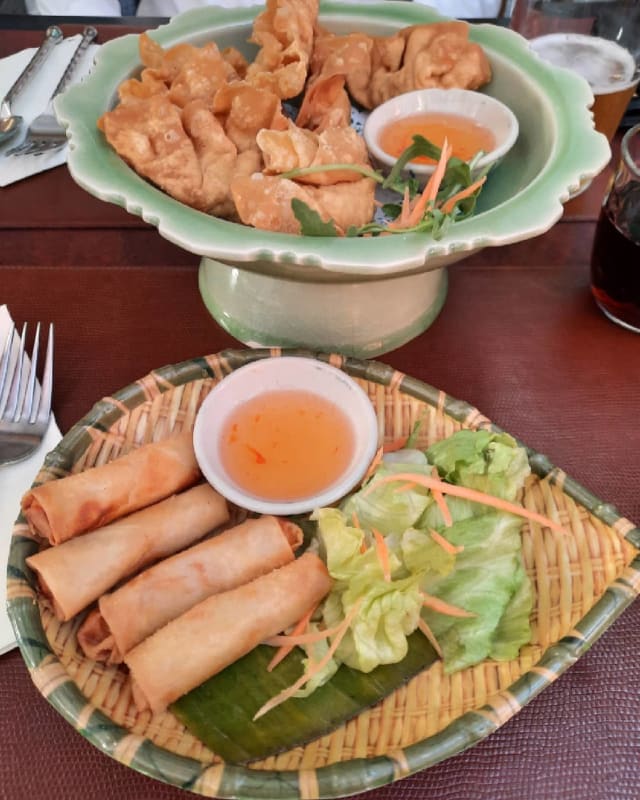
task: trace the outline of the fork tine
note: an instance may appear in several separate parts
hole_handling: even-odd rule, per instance
[[[45,421],[49,418],[51,411],[51,403],[53,383],[53,363],[54,341],[54,325],[50,322],[48,334],[47,348],[45,356],[45,361],[41,387],[40,402],[37,411],[33,410],[30,422],[41,421]]]
[[[26,389],[23,396],[21,405],[16,411],[15,421],[27,417],[31,418],[34,412],[34,400],[36,393],[36,374],[39,352],[40,326],[40,322],[38,322],[36,328],[29,372]]]
[[[10,389],[6,404],[4,413],[6,418],[12,418],[16,422],[19,418],[19,412],[26,387],[26,382],[23,369],[25,357],[25,346],[27,330],[27,323],[23,323],[19,344],[17,358],[14,365]]]
[[[26,151],[31,144],[31,141],[26,140],[19,145],[13,147],[6,152],[6,156],[13,156],[25,154]]]
[[[15,324],[12,323],[6,338],[3,351],[2,358],[0,362],[0,419],[2,418],[8,397],[11,380],[9,373],[9,368],[11,361],[13,342],[15,331]]]

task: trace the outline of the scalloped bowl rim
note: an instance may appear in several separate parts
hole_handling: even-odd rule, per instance
[[[156,227],[163,237],[193,254],[259,270],[261,262],[282,263],[352,275],[380,276],[441,267],[443,259],[466,255],[483,247],[510,244],[544,233],[560,219],[565,202],[607,165],[611,152],[606,137],[594,130],[591,111],[593,95],[587,82],[570,71],[548,66],[519,34],[489,23],[471,25],[471,34],[496,59],[508,57],[531,77],[546,81],[547,102],[554,111],[554,143],[546,163],[534,180],[506,201],[453,226],[438,242],[417,233],[365,239],[298,236],[257,230],[211,216],[181,204],[134,173],[107,144],[94,122],[113,104],[119,83],[139,70],[138,34],[128,34],[105,43],[97,54],[93,70],[81,85],[73,86],[56,99],[55,110],[69,137],[68,168],[75,181],[92,195],[121,206]],[[260,7],[226,8],[211,6],[185,11],[149,34],[166,48],[182,40],[214,36],[224,27],[249,25]],[[320,11],[324,25],[332,20],[357,25],[363,16],[398,29],[410,24],[450,19],[425,6],[391,1],[372,4],[323,3]]]

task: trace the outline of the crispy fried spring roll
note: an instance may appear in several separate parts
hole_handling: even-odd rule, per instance
[[[88,657],[110,663],[120,663],[127,652],[164,625],[211,595],[237,587],[292,561],[295,549],[302,543],[302,530],[294,523],[269,516],[263,516],[240,524],[158,563],[140,574],[111,593],[100,597],[98,607],[90,612],[78,632],[78,642]]]
[[[322,560],[313,553],[305,553],[293,562],[232,590],[211,596],[163,627],[128,653],[124,660],[131,672],[133,696],[139,710],[150,708],[154,713],[164,710],[169,704],[249,652],[261,642],[291,626],[320,601],[331,590],[332,580]]]
[[[202,484],[114,522],[109,525],[40,552],[27,558],[27,565],[37,573],[42,591],[51,598],[55,614],[62,620],[68,620],[122,580],[161,558],[171,555],[193,543],[228,520],[229,514],[226,500],[207,484]]]
[[[56,545],[82,533],[105,525],[113,520],[163,499],[196,483],[201,478],[193,449],[191,432],[144,446],[106,464],[61,479],[48,482],[28,491],[22,498],[22,510],[33,533]]]

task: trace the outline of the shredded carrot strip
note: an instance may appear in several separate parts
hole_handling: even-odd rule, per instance
[[[276,653],[267,666],[267,671],[271,671],[292,651],[295,646],[295,643],[289,644],[283,644]],[[311,618],[317,607],[317,604],[307,612],[298,622],[294,627],[292,631],[292,635],[301,634],[307,627]]]
[[[356,528],[362,530],[361,525],[359,519],[355,510],[352,513],[352,526]],[[360,546],[359,551],[362,554],[366,552],[367,548],[366,542],[363,537],[363,539]]]
[[[409,227],[409,222],[411,211],[411,202],[408,187],[405,187],[400,214],[393,220],[387,224],[387,230],[400,230]]]
[[[419,224],[425,213],[429,203],[434,203],[441,183],[445,173],[447,164],[453,150],[445,138],[437,166],[431,175],[421,195],[414,200],[409,212],[406,208],[407,193],[406,188],[400,215],[387,225],[388,229],[398,230],[414,227]]]
[[[340,625],[330,629],[316,631],[309,633],[296,633],[295,630],[290,634],[284,634],[273,636],[263,642],[265,644],[275,646],[290,644],[294,646],[301,644],[308,644],[317,642],[339,633]]]
[[[381,532],[374,528],[371,529],[375,540],[377,554],[382,567],[383,574],[385,581],[390,582],[391,578],[389,551],[384,537]]]
[[[366,482],[374,473],[379,465],[382,463],[383,452],[383,448],[381,445],[376,452],[362,480],[362,483]]]
[[[447,163],[452,153],[452,148],[445,137],[438,163],[434,171],[431,175],[427,183],[423,192],[416,202],[412,209],[408,227],[418,224],[424,214],[429,202],[434,203],[441,183],[445,173]]]
[[[410,480],[431,490],[435,489],[445,495],[447,494],[498,509],[527,519],[538,523],[560,533],[568,532],[558,523],[543,515],[511,502],[470,488],[453,484],[449,484],[429,476],[413,473],[395,473],[378,479],[365,490],[365,495],[374,490],[378,484],[394,481],[405,481]]]
[[[453,523],[452,516],[442,492],[432,489],[433,498],[441,513],[446,527],[450,527]],[[432,476],[439,481],[439,477],[436,466],[432,470]]]
[[[403,227],[407,224],[410,215],[411,207],[411,202],[409,190],[409,186],[406,186],[404,191],[400,217],[401,227]]]
[[[383,445],[383,452],[388,453],[403,449],[406,445],[407,441],[407,437],[401,437]]]
[[[319,662],[313,664],[313,666],[289,687],[285,689],[265,703],[256,713],[253,718],[254,721],[264,715],[277,706],[284,702],[292,696],[314,675],[325,667],[333,656],[349,628],[352,621],[356,615],[359,609],[360,603],[357,601],[348,613],[339,627],[339,633],[337,634],[327,652]]]
[[[443,658],[443,653],[433,633],[427,623],[421,618],[419,618],[418,623],[418,627],[432,645],[440,658]]]
[[[409,491],[415,488],[416,484],[415,482],[408,482],[394,490],[394,493],[400,493],[404,492]]]
[[[447,214],[452,212],[457,202],[466,198],[471,195],[485,183],[486,179],[486,175],[481,178],[464,189],[458,192],[446,200],[441,209],[443,213]]]
[[[434,529],[430,528],[429,531],[434,541],[439,545],[447,552],[451,554],[456,554],[461,552],[464,550],[464,546],[458,546],[454,545],[450,542],[437,531]]]
[[[464,609],[445,602],[439,598],[422,592],[423,604],[424,606],[442,614],[455,617],[476,617],[477,615]]]

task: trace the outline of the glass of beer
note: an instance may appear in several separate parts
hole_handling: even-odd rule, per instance
[[[640,80],[640,3],[635,0],[521,0],[516,0],[511,17],[511,27],[530,40],[531,47],[545,60],[578,73],[590,84],[594,97],[593,111],[595,128],[611,140],[619,125]]]
[[[596,229],[591,258],[591,290],[596,303],[610,319],[628,329],[640,333],[640,124],[627,131],[622,140],[620,162],[604,201]]]

